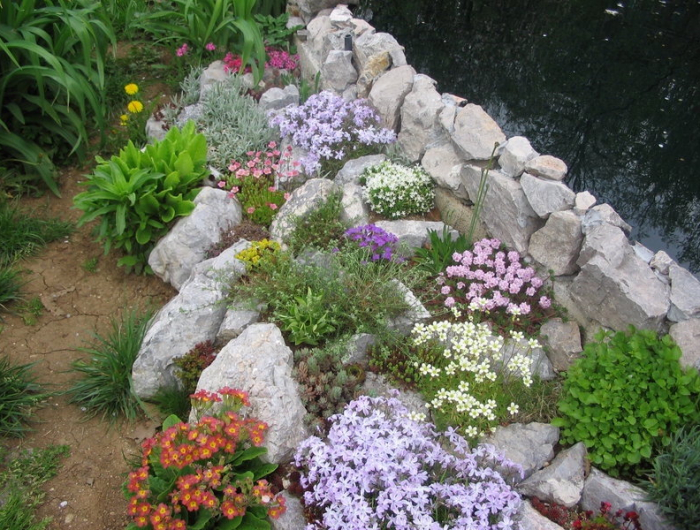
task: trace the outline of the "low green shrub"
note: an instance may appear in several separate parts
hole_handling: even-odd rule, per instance
[[[279,307],[274,314],[274,318],[281,322],[283,330],[289,332],[290,340],[296,345],[305,344],[315,346],[324,338],[336,331],[338,324],[332,311],[327,308],[323,293],[314,294],[308,286],[306,296],[296,296],[290,304]]]
[[[435,195],[432,177],[419,166],[405,166],[388,160],[368,168],[362,173],[360,181],[364,187],[364,194],[369,203],[370,207],[373,211],[390,219],[399,219],[414,214],[428,213],[434,206],[434,199]]]
[[[129,420],[135,419],[142,410],[142,403],[133,391],[132,379],[131,375],[133,366],[150,323],[152,312],[146,311],[140,314],[134,309],[123,314],[120,319],[115,318],[111,319],[111,330],[105,337],[94,332],[94,341],[89,346],[78,348],[82,352],[88,354],[88,359],[78,359],[72,363],[72,371],[77,373],[79,377],[72,385],[68,391],[70,402],[84,407],[90,417],[100,413],[102,418],[113,421],[122,416]]]
[[[235,255],[235,258],[244,262],[248,271],[254,270],[255,268],[259,267],[266,261],[274,260],[275,254],[280,251],[281,247],[276,241],[266,239],[252,242],[251,246]]]
[[[700,421],[700,378],[696,371],[683,369],[679,363],[681,351],[668,334],[662,337],[649,330],[639,330],[631,326],[628,332],[599,333],[594,341],[585,346],[582,357],[567,372],[559,408],[561,416],[551,422],[561,428],[561,442],[568,444],[585,442],[591,463],[614,476],[635,471],[642,464],[648,464],[656,449],[669,446],[674,432],[686,424]]]
[[[0,436],[7,436],[22,437],[28,430],[27,423],[31,415],[32,408],[36,406],[48,396],[37,383],[31,372],[32,364],[14,364],[6,357],[1,357],[0,362]]]
[[[444,226],[442,232],[434,230],[429,230],[429,242],[427,248],[418,248],[415,253],[415,259],[419,266],[433,275],[437,275],[445,271],[446,267],[454,263],[452,256],[456,253],[461,254],[472,246],[464,234],[460,234],[456,239],[452,239],[451,230],[448,226]]]
[[[74,206],[84,212],[77,224],[82,225],[100,217],[100,223],[97,230],[99,240],[104,240],[105,254],[113,247],[124,251],[126,255],[118,260],[118,265],[124,265],[137,271],[150,271],[147,262],[148,256],[157,240],[167,232],[170,224],[176,217],[189,215],[195,207],[193,200],[199,191],[198,186],[206,173],[206,141],[203,135],[196,133],[194,122],[189,122],[182,130],[172,127],[163,140],[154,142],[141,151],[130,141],[126,147],[108,161],[97,156],[98,165],[84,184],[88,189],[74,197]]]
[[[339,246],[344,238],[344,234],[349,225],[340,220],[340,215],[342,207],[342,193],[333,193],[320,205],[305,216],[295,218],[293,230],[289,238],[288,244],[291,252],[296,254],[305,248],[312,248],[324,250]]]
[[[682,428],[674,435],[670,444],[658,455],[653,459],[653,468],[649,482],[644,485],[650,501],[657,503],[661,511],[678,530],[694,530],[700,528],[700,426],[696,425],[691,427]]]

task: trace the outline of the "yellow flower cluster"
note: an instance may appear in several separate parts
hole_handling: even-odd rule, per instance
[[[243,261],[248,269],[252,269],[258,266],[263,259],[270,256],[280,250],[280,246],[277,242],[266,239],[259,241],[253,242],[251,246],[237,254],[235,258]]]
[[[143,103],[135,99],[130,101],[127,105],[127,109],[129,113],[135,114],[143,111],[144,107]],[[132,96],[136,95],[139,91],[138,85],[134,83],[130,83],[124,86],[124,90],[128,96]],[[129,114],[122,114],[120,117],[121,125],[126,126],[129,120]]]

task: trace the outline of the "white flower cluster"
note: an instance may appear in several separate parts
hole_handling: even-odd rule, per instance
[[[369,203],[373,211],[393,219],[405,217],[412,214],[429,212],[434,207],[434,190],[432,178],[419,166],[408,167],[390,161],[386,161],[378,165],[367,169],[363,174],[365,185],[363,191],[364,197]]]

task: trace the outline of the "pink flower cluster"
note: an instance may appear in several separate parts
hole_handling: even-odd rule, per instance
[[[176,55],[179,57],[185,56],[189,51],[189,47],[187,43],[184,43],[181,47],[176,50]]]
[[[245,154],[250,158],[243,162],[233,160],[228,168],[232,175],[237,181],[251,176],[257,179],[267,176],[275,182],[274,189],[268,191],[276,191],[280,184],[289,181],[300,174],[298,168],[300,163],[292,158],[292,147],[288,146],[283,153],[277,149],[277,143],[273,141],[268,144],[268,151],[249,151]],[[228,186],[228,180],[220,180],[217,184],[219,188],[229,188],[229,197],[235,197],[240,190],[238,186]]]
[[[286,51],[277,49],[270,47],[266,47],[266,52],[269,59],[265,64],[265,68],[269,68],[293,70],[298,66],[299,59],[297,54],[291,55]],[[225,64],[225,71],[229,73],[234,73],[239,71],[242,65],[242,60],[240,56],[230,52],[226,54],[223,60]],[[244,71],[246,73],[252,71],[248,65]]]
[[[475,243],[473,251],[453,254],[452,258],[456,265],[448,266],[443,274],[436,279],[441,288],[440,293],[445,296],[444,305],[449,308],[460,304],[472,311],[489,311],[502,310],[510,316],[528,315],[532,309],[531,304],[536,303],[543,309],[550,307],[551,301],[547,296],[540,296],[537,301],[537,294],[543,283],[532,268],[521,266],[519,253],[514,251],[506,252],[498,250],[502,243],[497,239],[484,239]]]

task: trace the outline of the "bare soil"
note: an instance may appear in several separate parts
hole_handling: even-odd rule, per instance
[[[48,389],[60,393],[69,387],[75,376],[69,370],[73,361],[86,355],[77,349],[91,341],[93,331],[105,335],[111,328],[110,319],[119,317],[125,309],[150,306],[159,309],[175,294],[174,290],[156,277],[130,275],[116,265],[115,254],[104,256],[102,246],[94,241],[90,225],[81,228],[66,240],[52,243],[36,257],[24,261],[19,265],[26,269],[24,293],[27,299],[39,297],[45,308],[34,325],[27,325],[19,315],[3,313],[4,322],[0,322],[0,353],[19,363],[34,362],[33,372]],[[54,444],[70,445],[70,457],[64,460],[59,475],[45,484],[47,496],[37,516],[54,518],[49,529],[90,530],[122,530],[127,522],[125,500],[121,492],[121,485],[130,467],[125,458],[138,454],[140,441],[153,434],[160,423],[160,418],[146,419],[134,423],[118,422],[111,424],[99,418],[86,419],[86,414],[78,406],[68,403],[68,396],[59,394],[51,398],[35,412],[32,433],[20,440],[10,442],[13,448],[39,448]],[[83,190],[77,184],[86,170],[72,169],[64,172],[62,180],[62,199],[51,196],[23,201],[23,207],[36,209],[36,213],[76,221],[81,213],[71,207],[73,196]],[[97,271],[89,272],[81,266],[91,258],[98,258]]]

